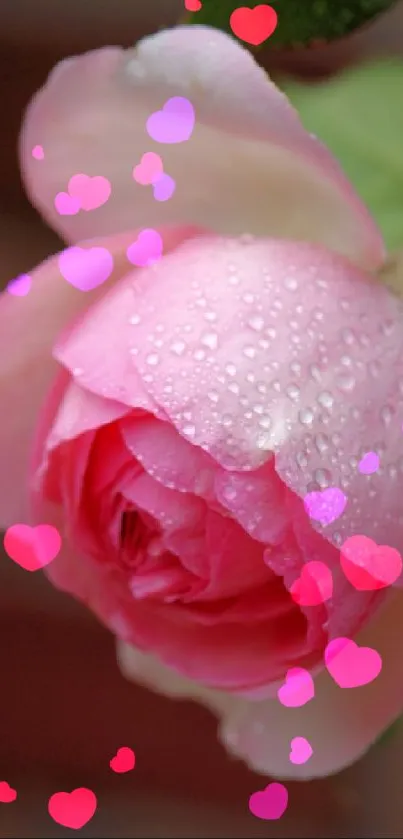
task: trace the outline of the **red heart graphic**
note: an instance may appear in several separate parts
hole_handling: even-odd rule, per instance
[[[60,792],[53,794],[50,798],[48,804],[48,811],[53,820],[62,826],[74,829],[81,829],[93,816],[97,806],[97,800],[95,795],[91,790],[84,788],[77,788],[70,793]]]
[[[230,17],[230,25],[233,32],[237,37],[246,42],[255,46],[259,45],[269,38],[274,32],[277,26],[278,19],[276,11],[270,6],[266,5],[259,5],[252,9],[245,7],[240,7],[233,12]]]
[[[8,528],[4,537],[4,548],[10,558],[25,570],[32,572],[43,568],[55,559],[60,550],[62,542],[60,535],[57,529],[51,525],[40,525],[33,527],[23,524],[15,524]]]
[[[192,12],[196,12],[200,10],[202,6],[202,3],[198,0],[185,0],[185,7],[187,11]]]
[[[325,564],[319,561],[309,561],[303,568],[300,576],[292,585],[290,589],[291,596],[296,603],[301,606],[312,606],[319,605],[331,598],[333,590],[333,580],[331,571]]]
[[[401,574],[403,565],[401,556],[396,549],[383,545],[379,545],[370,538],[360,535],[356,535],[347,539],[341,547],[340,562],[345,575],[351,584],[359,591],[379,590],[393,584]]]
[[[17,796],[16,790],[11,787],[5,780],[0,783],[0,803],[10,803],[16,800]]]
[[[135,755],[132,749],[128,747],[122,747],[118,749],[118,750],[116,755],[111,759],[110,763],[110,767],[114,772],[119,773],[125,773],[132,770],[135,765]]]

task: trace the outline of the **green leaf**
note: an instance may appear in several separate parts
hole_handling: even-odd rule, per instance
[[[267,0],[266,4],[263,0],[201,0],[202,6],[198,12],[189,13],[184,19],[185,23],[209,25],[231,33],[229,21],[233,11],[240,7],[254,8],[259,5],[271,5],[278,14],[278,26],[267,42],[271,47],[288,47],[319,42],[328,42],[342,37],[353,31],[393,5],[398,0]]]
[[[400,716],[391,726],[384,731],[382,735],[378,739],[376,744],[384,746],[383,745],[388,743],[400,732],[402,724],[402,719]]]
[[[288,81],[280,85],[298,111],[306,129],[320,138],[333,153],[376,219],[384,235],[388,248],[393,249],[403,246],[403,61],[394,59],[354,68],[328,81],[313,85],[309,85]]]

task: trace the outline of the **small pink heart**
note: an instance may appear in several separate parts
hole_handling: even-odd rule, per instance
[[[91,177],[85,174],[80,173],[71,177],[68,184],[68,191],[71,196],[79,201],[82,209],[86,211],[90,211],[98,208],[107,202],[111,193],[111,185],[108,179],[102,176],[97,176]]]
[[[54,202],[55,207],[57,211],[60,215],[76,215],[79,211],[81,207],[81,202],[77,197],[73,197],[68,194],[64,192],[61,192],[56,195]]]
[[[50,815],[56,823],[68,828],[79,829],[89,822],[96,810],[97,804],[97,800],[95,795],[91,790],[84,788],[77,788],[70,793],[60,792],[53,794],[48,801],[48,811]]]
[[[173,97],[166,101],[161,110],[153,113],[148,119],[146,125],[147,131],[150,137],[157,142],[169,144],[184,142],[188,140],[193,132],[195,120],[195,113],[192,103],[187,99],[183,97]]]
[[[5,780],[0,783],[0,803],[10,803],[16,800],[17,796],[16,790],[11,787]]]
[[[33,527],[23,524],[15,524],[8,528],[4,537],[4,547],[8,556],[21,567],[28,571],[35,571],[43,568],[52,562],[59,553],[62,542],[61,537],[57,529],[50,525],[40,525]]]
[[[106,281],[112,273],[114,265],[113,257],[107,249],[102,247],[94,247],[86,249],[79,247],[72,247],[65,250],[59,255],[58,262],[60,272],[66,281],[76,288],[82,291],[92,291]]]
[[[328,525],[337,519],[343,512],[347,503],[347,498],[343,492],[337,487],[330,487],[324,490],[308,493],[304,499],[304,503],[305,509],[309,516],[316,521],[318,521],[324,526]]]
[[[375,473],[378,469],[380,464],[380,460],[378,455],[374,452],[370,451],[365,454],[360,461],[358,465],[358,468],[361,474],[368,475]]]
[[[301,575],[292,585],[290,589],[290,593],[294,601],[301,606],[313,606],[322,604],[332,597],[333,589],[333,581],[332,574],[328,566],[321,562],[313,560],[307,563],[302,569]]]
[[[42,146],[40,145],[36,145],[32,150],[32,157],[37,160],[43,160],[44,158],[44,151]]]
[[[156,262],[161,258],[163,247],[163,242],[159,233],[153,229],[146,229],[140,232],[136,241],[130,245],[127,251],[127,257],[130,262],[136,266],[141,267],[150,265]]]
[[[325,652],[325,663],[328,671],[336,683],[342,688],[352,688],[362,686],[371,682],[378,676],[382,668],[382,660],[380,654],[375,650],[368,647],[360,647],[353,641],[344,637],[339,637],[331,641],[327,646]]]
[[[277,820],[282,817],[287,808],[288,802],[288,792],[285,786],[280,783],[275,782],[269,784],[264,790],[253,793],[249,799],[249,811],[259,819],[268,820]]]
[[[118,749],[118,750],[116,755],[111,759],[110,763],[110,767],[114,772],[119,773],[125,773],[132,770],[135,765],[135,755],[132,749],[128,747],[122,747]]]
[[[6,287],[7,292],[15,296],[21,297],[26,296],[29,292],[31,288],[32,282],[32,278],[27,274],[23,274],[10,281]]]
[[[290,761],[291,762],[296,765],[301,765],[307,762],[313,754],[313,750],[310,744],[306,738],[302,737],[295,737],[291,742],[291,749],[289,757]]]
[[[296,667],[288,670],[286,674],[285,682],[278,690],[277,695],[280,702],[287,707],[300,707],[304,705],[314,697],[314,682],[309,672],[303,668]]]
[[[163,163],[161,158],[158,154],[151,152],[143,154],[140,163],[133,168],[133,177],[136,182],[142,185],[149,185],[155,183],[160,178],[163,173]]]
[[[155,200],[160,201],[165,201],[170,199],[174,193],[176,188],[175,180],[168,175],[164,174],[153,184],[153,193]]]

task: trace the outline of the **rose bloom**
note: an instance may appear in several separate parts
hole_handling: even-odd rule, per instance
[[[402,449],[403,316],[401,302],[375,276],[386,260],[382,240],[375,224],[327,150],[303,129],[295,112],[248,52],[228,36],[205,27],[180,27],[143,40],[133,51],[109,48],[83,55],[57,67],[28,109],[20,140],[23,177],[32,202],[67,243],[83,250],[63,253],[80,262],[80,290],[63,277],[58,255],[32,271],[32,291],[23,300],[5,291],[0,304],[2,524],[53,523],[64,537],[62,551],[45,570],[54,584],[85,602],[117,636],[120,664],[127,675],[172,696],[194,698],[207,704],[220,718],[220,735],[227,748],[263,773],[303,778],[332,773],[357,758],[398,715],[403,705],[402,661],[398,651],[403,623],[399,591],[356,591],[341,571],[339,546],[349,535],[362,534],[398,549],[403,545],[403,521],[400,509],[403,472],[393,465]],[[382,654],[382,672],[371,684],[352,690],[339,688],[324,668],[324,651],[331,638],[352,637]],[[148,118],[172,96],[186,96],[195,107],[196,123],[187,142],[164,144],[152,141],[144,129]],[[60,216],[53,202],[76,173],[109,178],[113,191],[99,208]],[[325,562],[333,576],[333,597],[318,605],[301,607],[289,593],[307,561]],[[151,187],[136,184],[131,172],[148,150],[162,154],[165,172],[176,180],[176,192],[169,201],[155,201]],[[309,518],[302,501],[307,492],[341,486],[349,500],[342,516],[325,526]],[[300,708],[285,708],[276,697],[289,668],[305,667],[315,675],[315,698]],[[142,255],[143,267],[135,267],[127,257],[143,229],[160,232],[164,254]],[[290,739],[305,735],[314,751],[309,763],[298,766],[289,762]],[[359,474],[357,461],[374,448],[381,453],[382,470],[371,478]],[[108,252],[113,272],[101,283],[98,266]],[[41,142],[45,159],[36,161],[31,150]]]

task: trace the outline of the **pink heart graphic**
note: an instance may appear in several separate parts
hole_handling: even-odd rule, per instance
[[[379,674],[382,668],[382,660],[380,654],[374,649],[367,647],[360,647],[353,641],[344,637],[339,637],[331,641],[327,646],[325,652],[325,663],[329,673],[340,688],[352,688],[365,685],[373,681]]]
[[[358,468],[361,474],[368,475],[375,473],[378,470],[380,462],[379,456],[374,452],[367,452],[360,461],[358,465]]]
[[[141,267],[150,265],[156,262],[161,258],[163,247],[163,242],[159,233],[153,229],[146,229],[140,232],[136,241],[130,245],[127,251],[127,257],[130,262],[136,266]]]
[[[62,541],[58,530],[50,525],[40,525],[33,527],[23,524],[15,524],[8,528],[4,537],[4,547],[8,556],[21,567],[28,571],[35,571],[43,568],[53,561],[60,551]]]
[[[116,755],[111,759],[110,764],[110,768],[115,772],[120,774],[130,771],[134,768],[135,764],[135,755],[132,749],[128,747],[122,747],[118,749],[118,750]]]
[[[153,184],[153,193],[155,200],[160,201],[165,201],[170,199],[174,193],[176,188],[176,184],[173,178],[166,174],[164,174]]]
[[[91,177],[85,174],[80,173],[71,177],[68,184],[68,189],[70,196],[79,201],[82,209],[86,211],[90,211],[100,207],[108,201],[111,193],[111,185],[108,179],[102,176],[97,176]]]
[[[287,808],[288,802],[288,792],[285,786],[280,783],[275,782],[269,784],[264,790],[253,793],[249,799],[249,811],[259,819],[268,820],[277,820],[282,817]]]
[[[15,296],[21,297],[26,296],[29,292],[31,288],[32,282],[32,278],[27,274],[23,274],[10,281],[6,287],[7,292]]]
[[[333,580],[331,571],[325,564],[319,561],[309,561],[303,568],[300,576],[292,585],[290,589],[290,593],[294,601],[301,606],[312,606],[319,605],[331,598],[333,591]]]
[[[195,120],[195,113],[192,103],[187,99],[183,97],[173,97],[166,102],[161,110],[153,113],[148,119],[146,125],[147,132],[151,138],[160,143],[171,144],[184,142],[188,140],[193,132]]]
[[[44,151],[42,146],[40,145],[36,145],[32,150],[32,157],[37,160],[43,160],[44,158]]]
[[[76,829],[82,828],[93,816],[96,810],[97,804],[97,800],[95,795],[91,790],[84,788],[77,788],[70,793],[60,792],[53,794],[48,801],[48,812],[55,822],[65,827]]]
[[[347,503],[347,498],[339,488],[335,487],[330,487],[324,490],[308,493],[304,499],[304,505],[306,511],[310,517],[324,526],[328,525],[337,519],[343,512]]]
[[[68,194],[64,192],[61,192],[56,195],[54,202],[55,207],[57,211],[60,215],[76,215],[79,211],[81,207],[81,203],[79,199]]]
[[[149,185],[155,183],[160,178],[163,173],[163,164],[162,160],[158,154],[151,152],[143,154],[140,163],[133,168],[133,177],[136,182],[142,185]]]
[[[291,751],[289,757],[290,761],[295,765],[301,765],[307,762],[313,754],[313,750],[309,742],[306,738],[302,737],[295,737],[291,742]]]
[[[280,702],[287,707],[300,707],[304,705],[314,697],[314,682],[309,672],[303,668],[290,668],[286,673],[285,682],[278,690],[277,695]]]
[[[395,583],[402,573],[403,564],[401,555],[396,549],[383,545],[379,545],[368,536],[356,535],[347,539],[340,548],[340,561],[344,574],[352,585],[359,591],[367,591],[378,590]]]
[[[62,275],[71,285],[80,290],[86,292],[95,289],[107,280],[111,274],[114,266],[113,257],[107,249],[102,247],[93,247],[88,249],[84,249],[80,247],[72,247],[65,250],[60,254],[58,259],[59,269]]]

